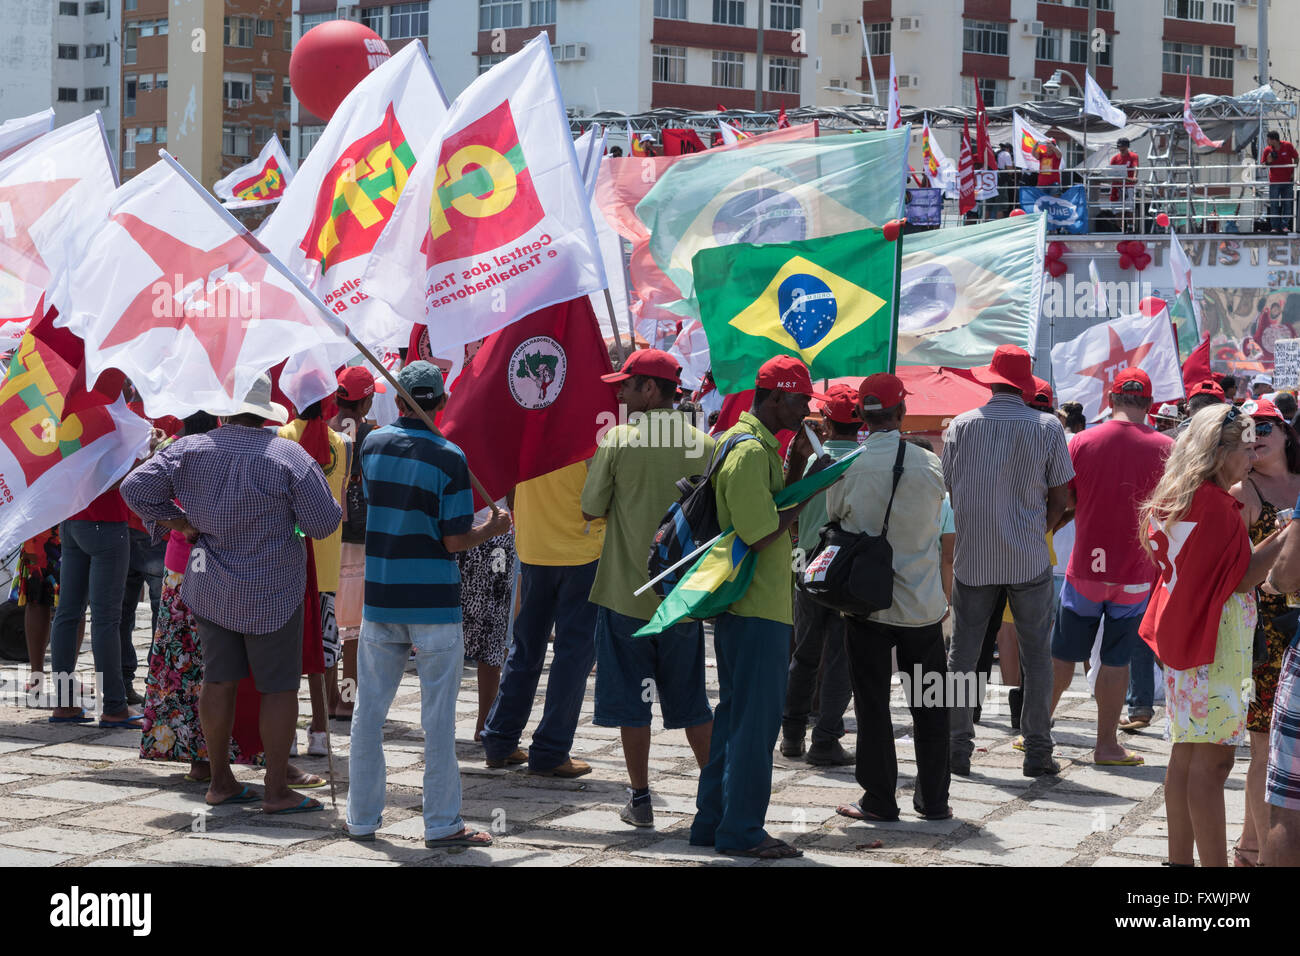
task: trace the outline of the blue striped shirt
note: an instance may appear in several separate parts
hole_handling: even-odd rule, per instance
[[[361,449],[361,466],[367,502],[364,619],[376,622],[415,624],[459,623],[462,619],[458,562],[443,546],[444,536],[464,534],[471,530],[474,511],[467,464],[463,453],[456,445],[429,430],[420,419],[401,417],[393,424],[370,432]]]

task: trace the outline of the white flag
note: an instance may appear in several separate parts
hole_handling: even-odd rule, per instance
[[[1046,140],[1047,136],[1021,117],[1018,112],[1013,112],[1013,134],[1015,142],[1013,153],[1015,164],[1019,168],[1037,171],[1041,165],[1033,152],[1039,143]]]
[[[1185,130],[1195,144],[1202,147],[1216,149],[1222,146],[1223,140],[1212,140],[1203,132],[1191,111],[1190,96],[1190,72],[1186,75],[1184,108],[1183,115],[1183,123]]]
[[[444,355],[468,342],[484,337],[541,308],[606,288],[606,280],[588,198],[579,170],[548,39],[542,33],[520,51],[475,79],[451,106],[443,128],[422,154],[385,232],[377,242],[364,277],[369,295],[384,302],[410,326],[422,319],[428,326],[431,352]]]
[[[1119,372],[1131,366],[1141,367],[1151,379],[1154,399],[1158,401],[1176,400],[1184,395],[1180,363],[1172,328],[1167,310],[1162,309],[1154,317],[1138,313],[1117,318],[1090,328],[1077,338],[1054,346],[1051,355],[1053,377],[1057,387],[1058,402],[1075,401],[1081,403],[1086,418],[1092,422],[1107,407],[1110,385]]]
[[[278,136],[272,135],[254,160],[238,168],[214,184],[212,193],[222,200],[227,210],[253,208],[280,202],[292,177],[292,171]]]
[[[8,120],[0,125],[0,160],[3,160],[18,149],[40,136],[52,130],[54,126],[54,109],[48,108],[40,112]]]
[[[446,118],[446,102],[422,43],[409,43],[363,79],[342,102],[309,155],[304,160],[259,236],[270,250],[308,285],[365,342],[405,346],[415,316],[396,317],[364,287],[362,276],[376,242],[390,218],[417,161]]]
[[[593,197],[601,163],[604,155],[608,133],[607,129],[595,124],[574,141],[574,148],[586,191],[589,197]]]
[[[1192,316],[1194,320],[1196,337],[1199,337],[1199,331],[1203,326],[1201,307],[1194,293],[1192,285],[1192,266],[1173,229],[1170,228],[1170,265],[1175,293],[1175,309],[1179,309],[1179,302],[1186,295],[1185,303],[1190,303]]]
[[[890,53],[890,68],[887,115],[886,120],[886,128],[893,129],[902,127],[901,110],[898,84],[894,56]]]
[[[861,28],[863,40],[863,58],[866,62],[869,74],[870,92],[869,103],[878,104],[871,46],[864,18],[858,19]]]
[[[719,119],[718,121],[720,133],[724,145],[734,145],[744,138],[749,138],[747,134],[742,133],[738,128],[723,120]]]
[[[1090,73],[1085,72],[1085,86],[1084,109],[1085,113],[1098,116],[1113,126],[1121,128],[1127,124],[1127,118],[1124,112],[1111,104],[1107,97]]]
[[[1088,269],[1092,287],[1093,297],[1093,314],[1099,316],[1109,314],[1109,308],[1101,282],[1097,267],[1094,259],[1090,259]]]
[[[86,380],[93,383],[106,368],[121,369],[133,382],[150,417],[183,416],[202,410],[215,414],[234,414],[258,376],[288,357],[280,382],[283,392],[300,409],[337,389],[333,371],[357,351],[297,285],[280,263],[161,151],[163,159],[112,193],[108,218],[91,238],[81,262],[73,269],[55,326],[68,327],[85,340]]]

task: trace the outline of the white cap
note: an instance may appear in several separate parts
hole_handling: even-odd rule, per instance
[[[244,414],[253,414],[278,424],[286,424],[289,419],[289,413],[286,407],[271,400],[271,380],[268,374],[262,373],[254,381],[241,406],[234,413],[226,413],[223,417]]]

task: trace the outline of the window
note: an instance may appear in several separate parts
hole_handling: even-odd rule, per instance
[[[1036,58],[1041,60],[1061,62],[1061,49],[1062,31],[1058,28],[1044,28],[1042,35],[1037,39],[1036,48]]]
[[[768,60],[768,90],[775,92],[796,94],[800,92],[800,62],[797,58],[781,57],[772,56]]]
[[[162,145],[167,143],[167,127],[165,126],[155,127],[155,143]]]
[[[168,88],[168,74],[164,72],[156,74],[154,86],[155,90],[162,90]]]
[[[288,51],[292,49],[293,42],[292,29],[292,19],[283,21],[282,37],[283,43],[283,50]]]
[[[1209,51],[1209,76],[1215,78],[1232,79],[1234,74],[1235,52],[1234,48],[1210,46]]]
[[[60,2],[58,6],[58,11],[60,16],[78,16],[78,3],[74,2]]]
[[[654,45],[652,49],[652,77],[654,82],[669,83],[685,83],[686,61],[686,52],[684,47]]]
[[[389,18],[390,38],[396,39],[428,36],[428,5],[424,2],[395,5],[389,7]]]
[[[687,0],[654,0],[654,17],[659,18],[684,20],[688,19]]]
[[[78,90],[75,88],[58,88],[57,97],[57,102],[78,102]]]
[[[1111,11],[1113,8],[1112,0],[1095,0],[1095,6],[1098,11]],[[1087,8],[1089,4],[1087,0],[1071,0],[1071,5],[1075,7]],[[1060,3],[1062,0],[1047,0],[1047,2],[1053,2]]]
[[[255,90],[259,93],[271,95],[274,91],[275,74],[270,74],[258,73],[254,75],[254,82]]]
[[[135,139],[137,130],[133,128],[129,128],[124,131],[125,140],[123,154],[123,167],[127,169],[134,169],[136,165],[135,146]]]
[[[165,18],[155,21],[156,31],[156,35],[161,36],[167,36],[169,32],[169,21]]]
[[[306,158],[319,139],[324,129],[324,125],[318,126],[304,126],[299,128],[299,162]]]
[[[479,0],[479,30],[487,30],[522,26],[523,0]]]
[[[1189,71],[1192,75],[1199,76],[1203,75],[1203,46],[1195,44],[1188,44],[1166,41],[1163,45],[1163,72],[1170,74],[1183,74]]]
[[[259,18],[256,22],[256,36],[270,38],[274,37],[275,20],[263,19]]]
[[[775,30],[793,31],[801,28],[802,0],[769,0],[769,28]]]
[[[137,91],[141,93],[148,92],[153,89],[153,75],[149,74],[144,74],[139,76],[137,84]]]
[[[292,90],[289,77],[284,76],[281,83],[282,99],[282,104],[287,106],[291,105],[292,97]]]
[[[301,33],[305,34],[311,29],[320,24],[337,18],[333,13],[326,12],[320,13],[301,14]]]
[[[224,154],[246,159],[251,156],[251,144],[252,138],[250,128],[243,126],[223,126],[222,150]]]
[[[288,130],[281,130],[278,136],[282,148],[287,155],[291,149],[291,144]]]
[[[384,7],[376,7],[374,8],[365,8],[360,11],[360,22],[381,37],[383,36]]]
[[[251,102],[252,98],[252,77],[248,74],[240,74],[226,73],[223,78],[223,99],[228,101]]]
[[[1088,59],[1089,35],[1084,31],[1071,30],[1069,38],[1069,63],[1087,63]]]
[[[83,102],[101,102],[107,104],[107,99],[108,89],[105,87],[95,87],[91,88],[86,88],[83,93]]]
[[[981,96],[986,107],[1002,106],[1006,104],[1006,82],[985,78],[980,78],[979,84]],[[975,90],[974,77],[962,77],[962,101],[964,106],[971,107],[975,106]]]
[[[726,51],[712,51],[712,85],[716,87],[735,88],[744,88],[744,55],[738,52]]]
[[[477,73],[480,75],[486,72],[492,67],[502,62],[507,58],[507,54],[490,54],[477,57],[478,62]]]
[[[892,49],[891,36],[892,21],[885,21],[867,25],[868,43],[871,55],[889,55]]]
[[[86,59],[97,59],[102,57],[107,59],[107,46],[104,44],[87,44],[85,48],[85,55]]]
[[[136,130],[135,140],[137,144],[148,144],[153,142],[153,127],[142,127]]]
[[[1115,40],[1113,36],[1108,36],[1104,49],[1098,50],[1095,55],[1095,61],[1098,66],[1112,66],[1112,61],[1113,49]]]
[[[79,59],[79,49],[77,45],[73,44],[59,44],[57,47],[57,58],[61,60],[75,60]]]
[[[1204,0],[1165,0],[1165,17],[1189,20],[1204,20]]]
[[[139,24],[134,22],[126,25],[125,32],[123,63],[127,65],[134,65],[137,61],[137,51],[139,32]]]
[[[138,0],[124,0],[124,11],[129,12],[137,11],[138,6]]]
[[[712,23],[745,26],[745,0],[713,0],[712,7]]]
[[[86,4],[83,12],[87,15],[101,14],[106,12],[106,5],[104,0],[92,0]]]
[[[963,52],[1008,56],[1008,24],[969,20],[963,20]]]
[[[155,21],[147,20],[139,21],[140,37],[151,37],[155,35]]]
[[[136,74],[124,74],[124,96],[123,117],[127,118],[135,116],[136,112],[136,100],[138,80]]]
[[[1233,24],[1235,21],[1235,3],[1230,0],[1213,0],[1211,7],[1211,18],[1212,22],[1224,24]]]
[[[556,24],[556,0],[530,0],[530,25],[536,26]]]
[[[254,19],[246,17],[224,17],[224,46],[251,48],[254,24]]]

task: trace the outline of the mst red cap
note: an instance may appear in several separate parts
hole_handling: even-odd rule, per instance
[[[384,384],[378,382],[368,369],[362,366],[352,366],[344,369],[336,376],[339,388],[338,393],[345,401],[356,402],[376,392],[385,392]]]
[[[681,369],[675,359],[668,352],[658,349],[650,348],[634,350],[624,362],[621,370],[600,377],[603,382],[617,384],[637,375],[670,380],[678,383]]]
[[[870,411],[877,411],[898,405],[908,393],[901,379],[889,373],[877,373],[867,377],[862,383],[857,394],[864,409]]]
[[[1137,367],[1129,367],[1120,371],[1113,380],[1110,389],[1111,395],[1130,395],[1149,399],[1153,397],[1152,384],[1149,376],[1141,369]]]
[[[813,390],[810,374],[806,366],[797,358],[787,355],[779,355],[763,363],[756,377],[756,388],[775,389],[808,396],[814,399],[825,400],[827,396]]]
[[[826,417],[833,421],[844,424],[850,424],[859,422],[856,412],[858,392],[847,384],[837,383],[830,387],[821,403],[821,410]]]
[[[1054,395],[1051,385],[1046,381],[1035,376],[1033,388],[1022,393],[1022,398],[1026,404],[1044,410],[1050,410],[1054,404]]]
[[[1213,380],[1206,379],[1202,381],[1193,387],[1190,391],[1188,397],[1193,397],[1197,395],[1209,394],[1221,401],[1225,401],[1225,394],[1223,389],[1219,383]]]

